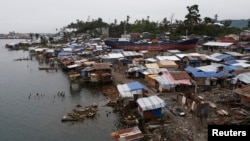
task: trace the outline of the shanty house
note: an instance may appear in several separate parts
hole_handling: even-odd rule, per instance
[[[159,67],[160,68],[165,68],[170,71],[174,71],[178,69],[178,65],[173,61],[164,60],[162,61],[158,61],[157,64]]]
[[[145,119],[151,119],[155,118],[160,117],[163,115],[164,111],[164,109],[166,105],[165,101],[159,97],[155,95],[154,96],[139,98],[137,99],[138,109],[139,114]]]
[[[239,95],[240,97],[241,103],[245,104],[249,106],[250,106],[250,85],[247,85],[247,86],[240,88],[235,89],[234,92],[235,93]]]
[[[148,88],[144,85],[137,81],[133,81],[135,82],[131,82],[124,84],[118,84],[117,87],[119,94],[119,99],[123,104],[123,105],[131,107],[133,107],[137,104],[135,104],[137,99],[143,97],[144,95],[144,94],[148,93]]]

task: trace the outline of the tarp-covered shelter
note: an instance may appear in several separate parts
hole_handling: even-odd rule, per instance
[[[125,105],[129,103],[130,102],[135,102],[139,97],[143,97],[143,94],[147,92],[148,90],[148,88],[144,85],[141,83],[137,81],[133,81],[135,82],[131,82],[124,84],[118,84],[117,87],[119,94],[120,99],[122,100]],[[126,100],[127,98],[128,100],[128,101]]]
[[[137,102],[138,106],[138,111],[141,116],[146,119],[150,119],[162,116],[164,111],[165,110],[163,110],[166,105],[165,101],[159,97],[155,95],[154,96],[144,97],[142,98],[138,98],[136,102]]]

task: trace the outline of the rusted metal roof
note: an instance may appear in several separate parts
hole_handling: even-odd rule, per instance
[[[106,63],[95,63],[94,65],[93,63],[93,68],[97,70],[108,69],[110,69],[110,65]]]
[[[169,72],[174,79],[177,80],[191,79],[191,78],[186,71],[171,71],[173,72]]]
[[[235,89],[234,92],[240,95],[242,95],[250,98],[250,85],[248,85],[242,88]]]
[[[164,60],[157,62],[157,63],[159,67],[171,67],[176,68],[179,66],[173,61]]]
[[[114,139],[118,141],[130,141],[143,138],[144,136],[144,135],[141,131],[137,126],[134,127],[125,129],[119,130],[115,132],[114,132],[111,134],[113,138]]]
[[[236,70],[231,74],[237,75],[243,73],[245,73],[250,72],[250,69],[245,69],[241,70]]]

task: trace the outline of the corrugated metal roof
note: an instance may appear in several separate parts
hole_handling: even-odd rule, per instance
[[[247,84],[250,84],[250,73],[249,72],[247,73],[243,73],[238,75],[233,79],[236,79],[237,81],[237,79]]]
[[[163,88],[168,89],[169,89],[173,88],[177,85],[169,79],[166,75],[162,75],[158,76],[154,78]]]
[[[171,71],[173,72],[169,72],[174,79],[177,80],[190,79],[192,78],[188,75],[188,73],[184,71]]]
[[[165,107],[166,102],[165,104],[164,100],[157,96],[149,96],[151,97],[146,97],[137,99],[137,102],[139,106],[142,110],[143,111],[156,109]]]
[[[117,87],[118,90],[121,98],[133,98],[133,94],[130,90],[130,89],[127,84],[118,84]]]
[[[167,60],[176,61],[180,61],[180,59],[178,57],[174,56],[156,56],[157,59],[161,61],[162,60]]]
[[[141,53],[139,53],[135,51],[123,51],[122,53],[125,57],[132,56],[143,56],[143,54]]]
[[[145,89],[147,89],[147,87],[140,83],[136,81],[137,82],[131,82],[124,84],[118,84],[117,87],[118,90],[121,98],[132,98],[134,94],[142,94],[142,90]]]

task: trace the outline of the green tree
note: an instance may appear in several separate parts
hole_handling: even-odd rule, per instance
[[[250,28],[250,20],[248,20],[248,23],[247,27]]]
[[[226,27],[229,27],[231,25],[232,21],[230,20],[226,20],[221,23]]]
[[[36,39],[40,38],[39,37],[39,34],[37,32],[35,35]]]
[[[185,17],[184,23],[188,26],[194,26],[199,24],[201,20],[200,17],[198,6],[199,5],[194,4],[196,5],[188,6],[187,7],[188,13]]]
[[[29,35],[31,39],[33,39],[33,35],[35,34],[31,33]]]
[[[203,23],[206,25],[210,23],[211,23],[212,25],[213,21],[210,17],[205,17]]]

